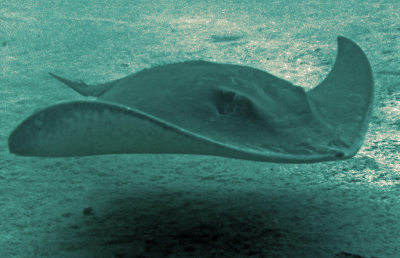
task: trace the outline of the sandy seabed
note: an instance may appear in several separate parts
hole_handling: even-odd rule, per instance
[[[1,74],[0,101],[0,257],[75,257],[139,257],[339,257],[340,251],[367,257],[398,258],[400,253],[400,134],[400,59],[400,11],[397,1],[301,1],[214,1],[85,1],[7,1],[0,10],[0,68]],[[213,157],[184,155],[113,155],[72,158],[30,158],[14,156],[8,153],[7,138],[13,128],[35,110],[64,101],[85,99],[47,75],[49,71],[71,78],[80,79],[88,83],[100,83],[120,78],[147,67],[182,61],[200,59],[217,62],[244,65],[264,70],[307,89],[317,86],[332,68],[336,53],[336,38],[340,35],[350,38],[364,50],[373,67],[376,89],[374,113],[364,146],[354,158],[344,161],[302,165],[262,163]]]

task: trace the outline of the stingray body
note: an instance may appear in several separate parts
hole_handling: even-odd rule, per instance
[[[50,74],[82,95],[99,97],[96,101],[75,101],[53,105],[36,112],[21,123],[9,136],[9,148],[11,153],[24,156],[64,157],[108,154],[141,153],[199,154],[258,161],[290,163],[307,163],[345,159],[354,156],[362,145],[372,111],[374,85],[371,67],[363,51],[352,40],[338,36],[338,53],[332,70],[321,84],[307,92],[301,88],[261,70],[243,66],[223,64],[201,61],[190,61],[153,67],[105,84],[93,85],[69,80]]]

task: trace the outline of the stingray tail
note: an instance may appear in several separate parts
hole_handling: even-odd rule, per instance
[[[77,82],[66,79],[49,72],[49,74],[69,87],[74,90],[78,93],[84,96],[91,96],[98,97],[100,96],[110,88],[116,81],[114,81],[102,84],[94,85],[88,85],[82,81]]]

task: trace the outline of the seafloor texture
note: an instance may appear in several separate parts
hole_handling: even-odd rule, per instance
[[[365,257],[394,258],[400,255],[400,109],[400,41],[399,5],[395,0],[367,1],[363,0],[337,1],[214,1],[107,1],[11,1],[2,4],[0,11],[0,125],[0,257],[142,257],[350,257],[350,253]],[[330,70],[336,54],[336,38],[339,34],[352,39],[365,51],[371,63],[376,83],[375,111],[364,146],[354,158],[345,161],[303,165],[262,163],[205,156],[161,155],[116,155],[75,158],[27,158],[8,154],[7,138],[13,128],[35,110],[62,101],[85,99],[47,75],[50,71],[69,78],[79,78],[88,83],[100,83],[123,77],[147,67],[181,61],[201,59],[209,61],[245,65],[264,70],[308,89],[318,84]]]

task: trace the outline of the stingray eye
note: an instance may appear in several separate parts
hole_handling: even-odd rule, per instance
[[[230,115],[234,113],[236,109],[236,103],[235,99],[237,94],[233,92],[221,91],[217,91],[214,96],[215,102],[215,106],[217,110],[220,115]]]
[[[250,99],[245,96],[237,94],[236,92],[226,91],[216,91],[214,97],[214,103],[218,113],[225,116],[229,115],[244,116],[248,118],[252,118],[257,117],[257,113],[255,110],[254,103]]]

